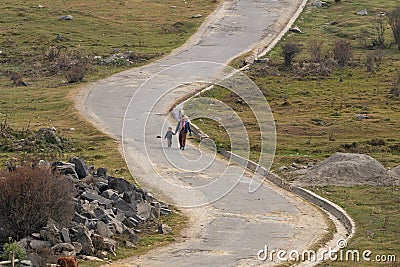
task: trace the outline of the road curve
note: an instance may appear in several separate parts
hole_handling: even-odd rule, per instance
[[[326,231],[326,225],[322,215],[316,208],[293,195],[266,182],[256,192],[249,194],[248,188],[252,178],[258,179],[237,166],[222,159],[207,150],[200,150],[198,146],[190,144],[184,152],[177,149],[175,140],[173,149],[165,149],[165,145],[157,135],[164,135],[167,126],[173,126],[169,111],[173,105],[199,89],[205,83],[214,82],[225,69],[223,64],[239,54],[252,49],[262,49],[283,29],[302,1],[252,0],[229,0],[223,2],[213,14],[209,16],[199,30],[187,43],[164,58],[146,66],[126,71],[94,83],[83,89],[77,96],[77,108],[99,128],[121,140],[126,161],[133,175],[141,185],[162,200],[181,206],[190,217],[190,225],[181,241],[139,257],[125,259],[114,264],[121,266],[242,266],[271,265],[276,263],[257,259],[257,252],[266,246],[270,249],[304,250]]]

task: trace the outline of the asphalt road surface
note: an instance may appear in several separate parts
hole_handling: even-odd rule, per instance
[[[313,206],[267,182],[250,194],[249,185],[260,185],[261,178],[246,172],[242,168],[223,159],[214,151],[212,141],[206,140],[200,143],[191,141],[184,151],[179,150],[177,138],[173,138],[173,147],[169,150],[163,138],[168,126],[175,128],[176,122],[172,119],[170,111],[175,105],[207,84],[218,84],[231,71],[223,65],[242,52],[264,46],[277,35],[297,9],[301,1],[238,0],[224,2],[206,21],[195,35],[183,46],[164,58],[144,67],[132,69],[92,84],[78,94],[78,109],[99,128],[120,140],[130,170],[139,183],[158,198],[179,207],[190,216],[189,227],[180,241],[166,247],[154,250],[143,256],[126,259],[114,264],[120,266],[242,266],[273,265],[270,259],[263,261],[257,258],[257,253],[268,245],[268,249],[305,250],[326,231],[326,225],[320,212]],[[266,140],[267,154],[273,152],[274,143],[273,116],[266,111],[260,123],[269,125],[266,129]],[[218,110],[217,114],[211,108],[199,115],[214,118],[219,114],[226,113]],[[234,81],[231,88],[242,87],[242,82],[248,83],[245,77]],[[259,108],[264,102],[256,98],[250,101]],[[237,138],[247,146],[247,138]],[[227,119],[221,124],[236,124]],[[258,95],[256,89],[251,95]],[[210,108],[215,102],[209,102]],[[234,118],[234,114],[225,117]]]

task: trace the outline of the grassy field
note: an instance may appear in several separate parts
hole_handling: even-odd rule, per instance
[[[372,0],[374,1],[342,1],[338,3],[329,0],[330,7],[316,8],[308,5],[295,24],[302,30],[302,34],[289,32],[277,46],[259,62],[254,63],[246,73],[258,86],[268,101],[275,119],[277,134],[276,153],[272,169],[276,170],[282,165],[290,165],[294,162],[305,164],[320,162],[337,151],[368,154],[375,158],[388,168],[400,165],[400,140],[398,134],[400,130],[400,99],[392,96],[390,92],[399,77],[400,63],[400,52],[394,44],[387,17],[377,16],[395,7],[398,1]],[[355,236],[349,243],[348,249],[372,250],[374,254],[397,255],[397,263],[378,263],[387,266],[399,266],[400,254],[400,227],[399,220],[400,202],[400,187],[338,187],[310,188],[317,193],[344,207],[355,221],[357,231]],[[252,113],[245,104],[238,105],[238,97],[225,89],[217,87],[201,95],[219,99],[231,106],[243,120],[248,132],[251,145],[250,158],[256,161],[260,150],[259,129]],[[351,46],[354,57],[342,68],[333,66],[324,76],[314,70],[318,67],[311,64],[311,45],[322,40],[322,50],[325,55],[331,53],[335,43],[340,40],[348,41]],[[215,140],[216,144],[221,148],[229,149],[230,145],[225,131],[215,123],[203,119],[193,121]],[[301,51],[295,58],[290,68],[284,66],[281,44],[294,43],[300,45]],[[326,266],[377,266],[376,262],[329,262]],[[382,20],[385,31],[383,35],[385,41],[382,47],[372,46],[378,35],[378,19]],[[375,61],[372,70],[367,69],[368,64],[367,60],[370,55],[384,55],[381,61]],[[365,8],[369,13],[365,16],[357,15],[356,12]],[[232,64],[237,67],[241,64],[243,58],[235,60]]]
[[[194,0],[187,3],[178,0],[170,1],[125,1],[121,0],[111,1],[106,0],[86,1],[41,1],[40,5],[31,1],[6,1],[0,3],[1,14],[0,21],[0,99],[0,122],[7,122],[14,129],[27,129],[36,130],[43,127],[55,127],[59,134],[74,142],[75,148],[71,151],[65,151],[65,158],[72,154],[82,157],[89,163],[98,167],[103,166],[109,169],[111,173],[117,171],[120,176],[131,177],[118,150],[118,144],[112,139],[98,131],[82,118],[75,109],[73,101],[74,93],[84,84],[137,65],[146,63],[168,53],[173,49],[181,45],[193,33],[203,20],[218,4],[213,1]],[[84,83],[76,84],[67,83],[64,74],[50,75],[52,63],[45,57],[51,47],[57,47],[61,49],[79,49],[85,57],[91,59],[95,56],[106,58],[117,52],[133,51],[149,59],[126,66],[114,64],[106,66],[90,65],[89,71],[84,78]],[[19,73],[28,86],[15,86],[10,79],[10,73]],[[25,152],[0,151],[0,163],[12,157],[19,156]],[[62,15],[72,15],[74,20],[58,20]],[[191,17],[198,13],[203,14],[202,18],[195,19]],[[76,131],[69,131],[72,127]]]

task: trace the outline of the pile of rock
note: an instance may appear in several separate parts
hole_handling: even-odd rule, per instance
[[[304,186],[317,186],[334,185],[343,186],[362,185],[385,186],[400,185],[400,175],[398,175],[400,167],[397,167],[390,171],[383,166],[376,160],[368,155],[352,153],[336,153],[317,165],[297,173],[302,175],[293,184]]]
[[[76,256],[84,258],[88,255],[104,259],[109,257],[110,253],[115,255],[115,250],[119,244],[112,238],[118,235],[124,236],[124,246],[133,247],[140,241],[137,234],[144,223],[155,219],[162,215],[172,213],[167,204],[156,201],[152,195],[144,190],[135,186],[123,178],[116,178],[107,174],[107,170],[101,167],[96,170],[92,167],[88,167],[81,159],[74,157],[67,162],[56,161],[51,163],[41,161],[39,165],[48,164],[55,170],[59,172],[74,182],[78,193],[75,199],[76,207],[74,216],[68,227],[60,227],[54,220],[50,219],[45,227],[36,233],[19,241],[19,244],[29,252],[28,257],[34,265],[39,265],[37,262],[38,252],[44,249],[50,250],[55,256]],[[160,225],[160,229],[169,227],[165,225]]]

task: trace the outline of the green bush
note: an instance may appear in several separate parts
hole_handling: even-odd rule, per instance
[[[1,255],[1,259],[6,260],[8,259],[8,256],[11,251],[13,251],[15,256],[14,255],[15,259],[24,260],[26,257],[26,252],[15,240],[13,241],[10,237],[8,243],[4,244],[3,248],[4,250],[3,254]]]

